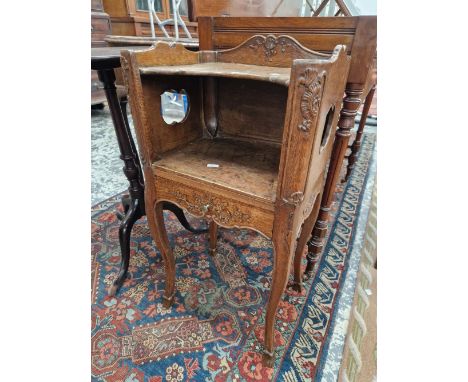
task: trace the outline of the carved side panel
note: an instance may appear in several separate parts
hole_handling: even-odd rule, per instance
[[[316,118],[319,110],[322,95],[322,91],[325,79],[325,71],[319,72],[315,69],[308,68],[305,72],[299,79],[299,85],[305,88],[305,89],[300,102],[301,113],[303,120],[297,127],[304,132],[308,132]]]

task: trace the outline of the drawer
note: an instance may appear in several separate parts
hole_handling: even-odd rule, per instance
[[[238,199],[235,194],[207,184],[206,187],[200,184],[194,185],[189,185],[190,180],[187,181],[175,176],[171,179],[155,175],[155,179],[157,200],[171,201],[194,216],[212,219],[220,226],[230,228],[234,227],[241,228],[250,228],[255,227],[257,231],[263,233],[266,237],[271,237],[272,233],[274,212],[266,209],[260,208],[259,204],[244,198]]]

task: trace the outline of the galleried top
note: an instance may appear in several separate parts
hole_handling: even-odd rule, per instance
[[[146,65],[142,62],[139,70],[142,75],[177,75],[227,77],[258,80],[289,86],[292,64],[295,59],[309,59],[324,61],[331,59],[341,50],[346,49],[342,46],[338,46],[332,56],[307,49],[292,37],[284,35],[279,36],[269,35],[255,35],[236,47],[228,50],[191,52],[179,45],[172,46],[164,43],[158,43],[145,53],[158,55],[158,61],[163,60],[160,65],[154,66]],[[172,55],[175,60],[169,60]]]
[[[238,59],[241,55],[245,64],[276,66],[291,66],[293,59],[324,59],[329,58],[329,55],[313,51],[304,47],[295,38],[285,35],[276,36],[274,35],[255,35],[238,46],[231,49],[218,51],[217,54],[218,61],[229,62]]]

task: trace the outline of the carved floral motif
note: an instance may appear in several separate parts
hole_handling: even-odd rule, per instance
[[[273,35],[268,35],[267,37],[261,36],[257,36],[254,41],[248,46],[253,49],[263,48],[265,57],[268,61],[272,61],[272,57],[278,53],[278,47],[282,54],[286,51],[286,47],[291,46],[291,42],[288,38],[283,36],[277,37]]]
[[[242,211],[237,207],[235,203],[231,203],[221,198],[218,198],[206,193],[193,192],[190,196],[176,189],[171,191],[171,194],[175,196],[177,202],[178,202],[191,213],[197,216],[202,216],[216,220],[219,224],[227,226],[242,226],[251,222],[252,218],[250,214]]]
[[[319,109],[321,97],[321,94],[325,76],[325,72],[323,71],[319,74],[316,69],[307,68],[305,72],[299,79],[299,85],[304,87],[305,89],[300,102],[301,113],[303,118],[302,122],[297,127],[304,132],[308,132],[313,122],[317,116]]]

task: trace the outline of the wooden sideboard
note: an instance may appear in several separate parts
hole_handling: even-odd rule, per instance
[[[102,0],[91,0],[91,47],[101,47],[107,45],[105,41],[105,36],[111,34],[111,25],[109,16],[104,10]]]
[[[330,56],[311,51],[289,36],[255,35],[233,49],[195,52],[187,50],[180,44],[158,43],[150,49],[142,51],[122,51],[121,62],[127,83],[145,178],[145,208],[151,234],[165,262],[165,290],[162,301],[167,308],[173,303],[175,294],[175,258],[169,243],[162,212],[164,203],[171,202],[194,215],[206,218],[210,223],[211,255],[216,254],[217,225],[225,227],[251,228],[273,240],[274,262],[270,295],[265,317],[264,356],[270,368],[274,362],[274,324],[279,302],[285,289],[294,257],[294,285],[300,290],[302,277],[300,260],[319,211],[326,169],[331,153],[350,61],[344,46],[337,45]],[[167,104],[184,105],[183,113],[176,113]],[[167,93],[176,97],[166,104],[162,101]]]

